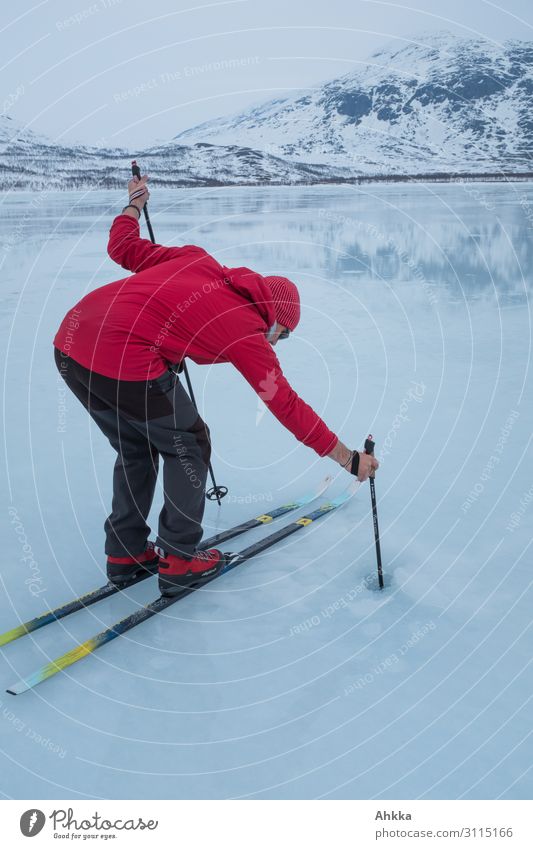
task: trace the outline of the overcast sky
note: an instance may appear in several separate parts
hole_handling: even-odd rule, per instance
[[[447,29],[459,34],[485,37],[496,43],[512,37],[533,40],[533,0],[503,0],[499,3],[482,0],[389,0],[203,0],[24,0],[3,6],[1,33],[2,112],[57,140],[124,146],[135,150],[156,140],[166,140],[195,123],[341,75],[356,67],[372,50],[393,38],[406,40],[425,32]]]

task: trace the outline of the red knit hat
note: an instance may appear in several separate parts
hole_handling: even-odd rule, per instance
[[[296,286],[292,281],[285,277],[272,276],[263,277],[272,292],[272,301],[274,302],[275,312],[277,322],[292,331],[296,328],[300,319],[300,299],[298,290]]]

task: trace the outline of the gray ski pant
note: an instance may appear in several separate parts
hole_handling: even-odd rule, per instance
[[[169,371],[157,379],[148,381],[123,381],[105,377],[87,369],[55,348],[55,361],[61,376],[92,417],[117,453],[114,469],[112,511],[105,523],[105,554],[119,557],[139,554],[144,550],[150,531],[147,520],[154,496],[160,456],[163,462],[164,505],[160,514],[156,544],[168,553],[189,556],[194,553],[202,536],[202,521],[205,503],[205,491],[210,451],[209,431],[174,373]]]

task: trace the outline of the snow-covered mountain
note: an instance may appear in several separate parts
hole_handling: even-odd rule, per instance
[[[236,144],[218,145],[202,142],[187,144],[173,142],[133,152],[118,148],[108,149],[84,146],[63,146],[32,132],[8,117],[2,116],[0,120],[0,168],[3,188],[16,189],[37,189],[123,188],[125,180],[130,172],[130,160],[135,156],[141,160],[143,170],[151,174],[151,185],[174,186],[185,186],[268,183],[277,184],[320,182],[345,176],[345,170],[325,166],[291,162],[264,151],[258,151]]]
[[[8,116],[2,115],[0,119],[0,170],[2,177],[2,188],[17,189],[36,189],[49,188],[72,189],[84,187],[95,183],[101,188],[124,184],[124,177],[117,182],[118,162],[129,154],[119,149],[107,149],[78,145],[63,145],[34,132]]]
[[[240,184],[292,184],[348,180],[363,176],[470,173],[530,172],[533,148],[533,42],[512,41],[496,46],[484,40],[461,38],[443,31],[408,41],[399,39],[372,54],[369,59],[348,74],[287,98],[272,100],[229,117],[210,120],[180,133],[172,141],[140,151],[59,144],[32,132],[5,115],[0,117],[0,167],[4,187],[12,189],[122,187],[133,155],[141,160],[143,169],[152,174],[152,185],[181,186]]]
[[[314,162],[347,169],[356,174],[407,173],[466,170],[470,171],[529,170],[532,151],[533,113],[533,43],[513,41],[496,46],[484,40],[460,38],[447,32],[418,37],[408,43],[398,39],[372,54],[366,63],[347,74],[315,88],[284,99],[276,99],[232,116],[203,123],[176,136],[181,143],[208,141],[224,145],[239,141],[297,162]]]

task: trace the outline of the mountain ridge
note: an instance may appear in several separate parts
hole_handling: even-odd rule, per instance
[[[506,42],[499,48],[479,39],[464,39],[439,32],[424,43],[389,44],[378,49],[359,67],[302,94],[284,98],[275,98],[260,106],[201,124],[178,134],[174,140],[189,143],[200,136],[208,142],[216,132],[218,143],[229,144],[237,134],[258,150],[266,144],[270,152],[293,161],[308,161],[351,168],[353,175],[374,173],[429,170],[500,170],[507,165],[529,167],[532,151],[531,134],[533,130],[533,43],[514,40]]]
[[[124,186],[124,171],[129,170],[129,158],[138,157],[144,170],[152,174],[152,184],[169,186],[268,185],[355,181],[362,179],[449,177],[460,174],[479,175],[530,174],[533,150],[533,42],[513,40],[497,45],[482,39],[464,38],[442,31],[407,39],[394,39],[377,49],[348,72],[311,88],[302,88],[288,96],[274,98],[228,115],[206,121],[179,133],[168,142],[154,144],[140,151],[58,143],[22,126],[7,115],[0,116],[0,161],[4,185],[11,189],[106,187]]]

